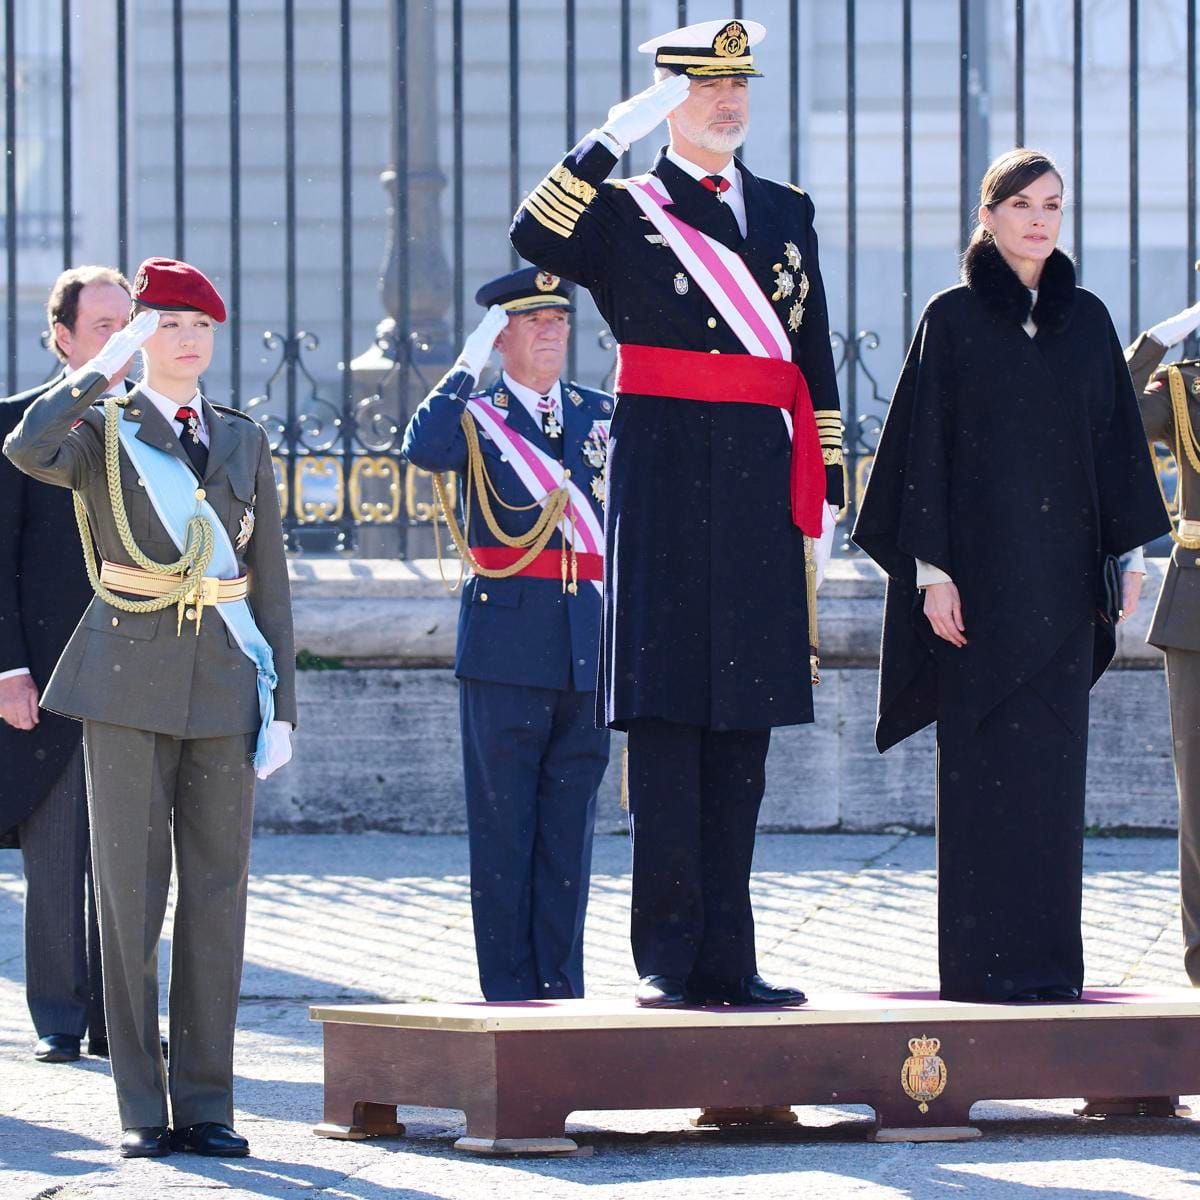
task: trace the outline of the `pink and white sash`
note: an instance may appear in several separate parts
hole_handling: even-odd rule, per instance
[[[501,449],[507,461],[533,499],[543,506],[549,493],[565,485],[568,492],[568,508],[558,527],[566,545],[573,545],[578,552],[604,555],[604,529],[589,500],[572,478],[565,478],[564,466],[508,426],[505,415],[483,396],[468,398],[467,407],[481,428]],[[592,580],[593,586],[602,594],[602,582]]]

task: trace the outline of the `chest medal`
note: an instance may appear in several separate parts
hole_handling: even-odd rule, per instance
[[[255,513],[253,505],[254,496],[251,505],[247,506],[239,522],[238,533],[235,544],[238,551],[245,550],[253,534],[255,523]]]
[[[687,294],[689,289],[689,281],[687,276],[682,272],[677,272],[674,277],[674,287],[675,291],[679,296],[683,296]]]

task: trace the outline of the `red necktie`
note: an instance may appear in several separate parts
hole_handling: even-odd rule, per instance
[[[182,406],[177,411],[175,418],[182,426],[179,436],[182,446],[198,477],[203,480],[206,471],[208,452],[199,437],[199,418],[194,409],[189,406]]]
[[[723,176],[717,175],[706,175],[698,181],[705,187],[719,197],[730,187],[730,181]]]

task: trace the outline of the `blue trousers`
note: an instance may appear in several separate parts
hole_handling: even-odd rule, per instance
[[[609,733],[595,727],[595,693],[546,689],[460,679],[460,710],[470,853],[472,909],[480,985],[487,1001],[507,1001],[583,997],[583,931],[588,895],[596,798],[608,761]]]

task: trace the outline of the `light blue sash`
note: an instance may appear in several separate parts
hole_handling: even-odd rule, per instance
[[[214,534],[214,552],[208,572],[219,579],[236,579],[239,573],[235,551],[223,524],[207,500],[197,502],[195,493],[200,484],[191,470],[178,458],[137,439],[137,424],[127,420],[122,409],[118,426],[120,441],[144,485],[153,508],[180,551],[184,549],[187,521],[198,513],[209,521]],[[257,626],[247,600],[220,603],[216,607],[243,652],[255,666],[261,723],[256,746],[255,767],[265,762],[268,729],[274,717],[273,691],[277,683],[271,646]]]

